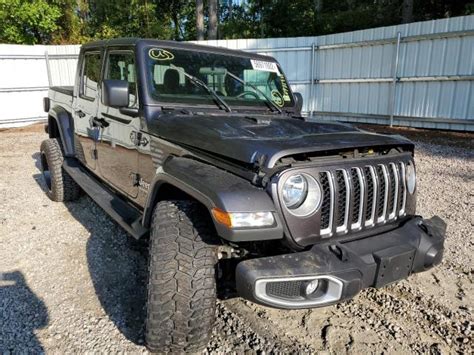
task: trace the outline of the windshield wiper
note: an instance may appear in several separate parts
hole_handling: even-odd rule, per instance
[[[262,95],[266,100],[265,102],[269,105],[270,109],[272,107],[276,109],[280,114],[282,114],[282,110],[260,89],[254,85],[245,81],[241,79],[236,75],[228,71],[226,73],[231,77],[243,84],[251,87],[255,90],[262,94]]]
[[[224,108],[227,112],[231,112],[232,111],[230,107],[217,93],[201,80],[198,78],[188,73],[183,69],[172,64],[170,64],[170,67],[180,72],[194,83],[200,86],[205,89],[208,93],[216,99],[219,104],[218,105],[219,108],[223,108],[221,106],[225,107]]]

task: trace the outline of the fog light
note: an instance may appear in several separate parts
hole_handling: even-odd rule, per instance
[[[314,293],[317,289],[319,284],[319,280],[317,279],[308,282],[305,287],[305,295],[308,296]]]
[[[313,275],[309,276],[296,276],[256,279],[254,286],[254,291],[255,299],[263,303],[268,305],[291,309],[301,308],[316,307],[336,302],[341,299],[344,285],[341,279],[331,275]]]

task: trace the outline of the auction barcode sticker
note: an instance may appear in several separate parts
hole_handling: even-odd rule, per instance
[[[279,72],[277,64],[275,62],[271,62],[265,61],[255,60],[251,59],[251,63],[254,70],[265,71],[274,72],[278,74],[279,74]]]

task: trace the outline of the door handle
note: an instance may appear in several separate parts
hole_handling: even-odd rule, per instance
[[[92,119],[92,125],[95,127],[105,128],[109,126],[109,122],[102,118],[94,117]]]
[[[130,135],[130,138],[133,143],[137,146],[146,146],[149,142],[147,138],[143,136],[144,135],[140,132],[132,131]]]
[[[79,118],[82,118],[86,116],[86,115],[82,110],[78,110],[77,112],[76,110],[76,114],[77,114]]]

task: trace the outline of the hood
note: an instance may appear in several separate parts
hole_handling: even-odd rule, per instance
[[[265,166],[271,168],[280,158],[296,154],[340,150],[362,147],[373,148],[383,146],[412,146],[411,142],[405,138],[397,135],[382,135],[359,130],[349,125],[323,121],[306,121],[294,118],[278,118],[256,115],[185,115],[163,114],[149,123],[149,132],[159,136],[164,139],[246,163],[253,163],[263,155],[266,155]]]

